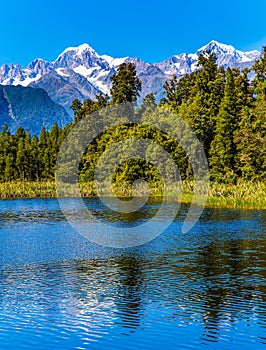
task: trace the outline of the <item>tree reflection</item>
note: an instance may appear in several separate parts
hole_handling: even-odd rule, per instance
[[[245,241],[239,240],[230,240],[220,245],[213,242],[202,249],[197,256],[197,262],[199,275],[202,275],[202,300],[204,300],[203,319],[203,323],[205,331],[202,338],[211,341],[218,341],[221,324],[225,321],[229,321],[231,323],[235,323],[244,313],[248,313],[253,308],[251,314],[255,313],[254,307],[257,303],[258,296],[256,284],[252,284],[248,281],[252,276],[252,271],[250,268],[250,263],[247,258],[243,253],[245,246]],[[250,310],[242,309],[243,302]]]
[[[144,287],[142,269],[141,262],[134,257],[123,257],[117,261],[117,265],[119,269],[120,275],[123,278],[120,278],[117,293],[118,297],[119,296],[116,300],[116,304],[118,309],[118,312],[122,320],[122,326],[125,328],[135,329],[140,325],[140,321],[143,314],[144,305],[143,307]]]
[[[98,261],[93,259],[76,262],[76,271],[78,278],[76,285],[76,298],[87,304],[88,308],[92,307],[91,300],[97,300],[103,307],[109,308],[108,312],[110,317],[116,318],[116,314],[120,317],[122,327],[127,328],[132,330],[136,328],[140,325],[140,321],[143,314],[143,302],[144,288],[141,263],[136,257],[126,256],[121,256],[114,259]]]

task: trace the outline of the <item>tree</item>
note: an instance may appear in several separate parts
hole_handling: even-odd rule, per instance
[[[255,72],[255,77],[253,81],[253,86],[254,84],[256,94],[262,94],[265,99],[266,97],[266,46],[264,46],[263,49],[262,54],[259,60],[256,61],[253,67],[253,69]]]
[[[5,181],[10,182],[14,177],[14,173],[15,165],[13,155],[9,153],[6,157],[5,165],[4,180]]]
[[[26,155],[24,139],[21,137],[20,136],[18,143],[17,150],[16,163],[16,167],[17,167],[19,172],[20,178],[23,181],[25,181],[26,171],[26,164],[27,160],[26,159]]]
[[[184,100],[178,109],[178,114],[187,121],[203,146],[207,156],[209,155],[210,145],[213,139],[217,116],[222,97],[223,97],[224,79],[224,69],[219,69],[214,55],[207,52],[205,52],[199,56],[198,65],[202,68],[195,73],[194,85],[192,86],[189,98]]]
[[[237,149],[237,166],[242,178],[249,180],[253,179],[260,180],[264,180],[266,177],[266,99],[263,94],[258,94],[255,102],[253,108],[245,108],[242,110],[239,128],[235,134],[235,141]]]
[[[34,134],[31,141],[31,154],[32,162],[31,167],[32,179],[37,180],[37,182],[40,178],[39,163],[39,144],[38,146],[39,141],[36,135],[37,134]]]
[[[250,107],[253,105],[254,101],[253,93],[254,93],[248,77],[249,69],[245,69],[241,72],[239,69],[235,68],[233,70],[235,74],[235,79],[236,99],[236,105],[239,110],[244,107]]]
[[[157,104],[155,98],[155,94],[153,93],[149,93],[151,94],[148,94],[143,98],[141,106],[135,111],[135,119],[137,122],[141,122],[145,114],[150,114],[157,106]]]
[[[47,137],[48,139],[48,134],[44,126],[42,126],[42,127],[39,139],[38,152],[39,173],[39,174],[41,178],[45,178],[46,177],[45,174],[47,174],[47,163],[48,161],[46,156],[48,144]]]
[[[192,87],[194,86],[195,82],[195,78],[196,74],[194,73],[190,73],[192,74],[187,74],[182,77],[178,80],[177,76],[173,76],[173,78],[168,81],[165,82],[163,86],[165,97],[159,102],[162,104],[166,104],[171,107],[174,111],[178,112],[178,108],[183,102],[187,102],[189,99],[191,95]]]
[[[212,178],[218,181],[233,181],[236,179],[235,168],[236,147],[234,141],[234,133],[238,125],[237,116],[238,109],[237,111],[234,71],[228,67],[226,74],[226,80],[224,94],[219,113],[217,117],[217,123],[216,125],[215,136],[211,144],[210,155],[211,156],[209,161],[211,168],[211,172]]]
[[[143,106],[144,110],[147,108],[153,109],[156,108],[157,104],[156,105],[155,94],[153,93],[149,93],[151,94],[147,94],[143,99],[141,106],[142,108]]]
[[[111,78],[112,85],[111,90],[112,102],[113,104],[128,103],[136,102],[138,96],[141,89],[141,82],[136,73],[136,67],[134,63],[130,62],[128,63],[123,63],[118,67],[117,71]]]
[[[74,114],[74,121],[76,121],[76,123],[79,119],[79,112],[82,107],[82,103],[77,99],[74,99],[70,107],[73,110]]]
[[[70,108],[74,111],[74,124],[78,122],[80,120],[84,118],[92,113],[101,109],[107,106],[109,98],[108,94],[103,95],[103,94],[104,93],[100,92],[96,95],[96,100],[90,99],[91,98],[87,99],[82,103],[78,100],[74,100]]]

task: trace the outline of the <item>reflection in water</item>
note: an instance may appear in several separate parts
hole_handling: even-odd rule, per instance
[[[1,227],[0,232],[0,251],[2,255],[0,267],[0,349],[7,349],[137,349],[150,349],[159,348],[176,349],[189,347],[196,349],[205,348],[207,343],[212,349],[262,349],[266,345],[265,332],[265,240],[263,228],[266,213],[260,212],[206,209],[200,221],[192,232],[182,236],[179,229],[186,211],[186,206],[182,208],[177,219],[166,232],[152,242],[141,247],[119,250],[103,248],[90,243],[70,230],[61,215],[55,200],[32,200],[26,201],[3,201],[0,206]],[[149,215],[158,209],[156,202],[146,206],[145,210]],[[100,210],[93,200],[87,204],[95,207],[95,211]],[[30,212],[36,216],[29,222]],[[110,219],[101,212],[104,221]],[[135,220],[140,221],[139,213]]]
[[[143,314],[143,297],[145,294],[143,282],[143,278],[141,270],[141,264],[136,258],[132,257],[121,257],[117,262],[119,274],[124,277],[119,281],[118,292],[119,297],[116,301],[117,308],[120,316],[122,320],[122,326],[125,328],[136,328],[140,325],[140,321]]]

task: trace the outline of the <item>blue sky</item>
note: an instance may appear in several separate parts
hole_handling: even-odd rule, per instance
[[[193,52],[213,39],[221,42],[230,44],[241,50],[256,49],[261,49],[262,45],[266,45],[266,26],[265,22],[266,8],[266,0],[255,0],[251,1],[243,0],[204,1],[164,0],[137,0],[131,1],[111,0],[77,0],[73,1],[65,0],[47,0],[43,1],[23,0],[3,0],[1,4],[0,37],[0,64],[12,62],[27,65],[32,59],[41,57],[52,62],[67,46],[76,46],[85,42],[89,43],[99,54],[108,54],[116,57],[129,56],[137,56],[149,62],[156,62],[166,59],[172,55],[184,52]]]

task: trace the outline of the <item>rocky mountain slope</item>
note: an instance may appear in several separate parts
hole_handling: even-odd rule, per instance
[[[35,89],[30,87],[14,86],[6,86],[0,85],[0,127],[6,123],[11,132],[15,132],[18,127],[22,126],[32,134],[35,133],[39,134],[43,124],[49,130],[56,121],[61,128],[72,120],[72,119],[62,106],[54,102],[43,89],[37,88]]]
[[[261,52],[254,50],[255,51],[242,52],[229,45],[222,44],[212,40],[210,43],[204,46],[192,54],[183,53],[178,55],[173,56],[160,63],[147,63],[138,58],[122,57],[124,58],[116,58],[106,55],[100,55],[92,48],[87,44],[83,44],[77,47],[70,47],[63,51],[54,62],[48,62],[42,59],[35,59],[26,67],[16,64],[2,65],[0,68],[0,85],[9,85],[38,88],[44,89],[52,100],[56,103],[64,107],[68,114],[71,115],[70,106],[73,100],[77,98],[82,101],[88,98],[94,98],[100,90],[104,93],[109,92],[111,84],[110,78],[115,72],[118,66],[123,62],[133,61],[136,65],[138,75],[142,82],[142,97],[151,92],[155,92],[158,99],[162,97],[162,87],[165,81],[175,75],[181,78],[184,74],[192,72],[197,68],[196,64],[199,56],[204,50],[209,50],[216,54],[218,65],[226,67],[241,67],[239,68],[251,67],[259,56]]]

